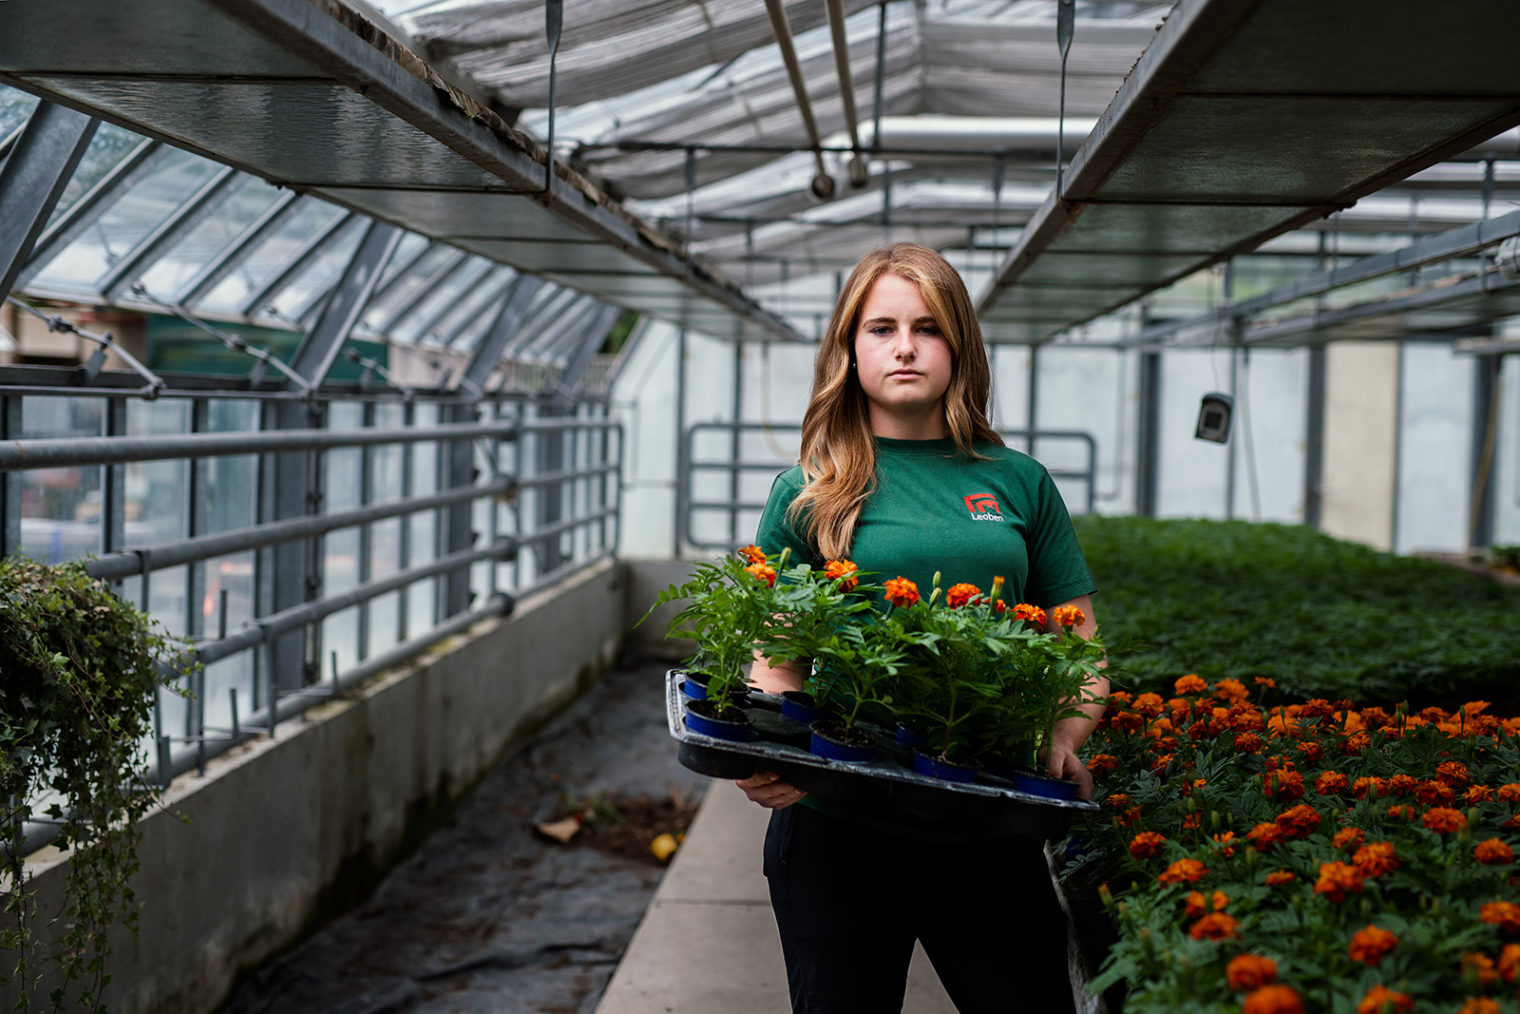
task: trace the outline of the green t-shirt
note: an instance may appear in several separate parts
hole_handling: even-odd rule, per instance
[[[929,596],[935,571],[941,572],[941,588],[968,581],[987,592],[995,575],[1004,577],[1003,600],[1051,607],[1096,590],[1078,543],[1065,505],[1046,468],[1027,454],[997,445],[977,445],[978,459],[959,454],[952,438],[919,441],[876,438],[876,485],[865,502],[848,557],[876,582],[900,576],[913,580],[924,598]],[[808,795],[802,803],[822,812],[862,822],[879,830],[930,840],[963,841],[997,834],[957,822],[914,817],[904,812],[880,813],[843,800],[827,800]],[[820,568],[824,563],[810,547],[801,527],[789,523],[786,510],[804,486],[801,467],[793,467],[776,478],[758,527],[755,543],[769,555],[790,547],[793,561],[807,560]]]
[[[901,576],[913,580],[925,598],[930,594],[934,572],[940,571],[942,589],[966,581],[988,591],[995,576],[1004,577],[1004,600],[1049,607],[1094,591],[1094,585],[1074,533],[1066,507],[1047,470],[1035,459],[1017,450],[990,444],[976,447],[981,459],[959,454],[951,438],[918,441],[876,438],[876,483],[863,508],[848,558],[877,582]],[[776,478],[757,531],[756,544],[768,554],[791,548],[793,559],[823,564],[809,545],[801,527],[788,523],[787,510],[804,485],[801,467],[793,467]]]

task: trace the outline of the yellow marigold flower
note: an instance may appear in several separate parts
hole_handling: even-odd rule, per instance
[[[1350,893],[1360,893],[1364,887],[1363,876],[1355,866],[1339,862],[1321,863],[1319,870],[1319,875],[1314,889],[1315,893],[1325,896],[1329,900],[1336,903],[1342,902]]]
[[[745,568],[747,573],[770,586],[774,586],[777,575],[775,569],[766,563],[753,563]]]
[[[766,562],[766,554],[756,545],[751,544],[740,548],[736,553],[751,564],[762,564]]]
[[[827,562],[825,566],[825,577],[831,580],[840,580],[840,589],[845,592],[853,591],[857,587],[858,581],[856,576],[858,569],[856,564],[848,560],[833,560]]]
[[[1305,1010],[1302,1000],[1292,988],[1279,984],[1270,984],[1257,989],[1246,996],[1242,1009],[1242,1014],[1304,1014]]]
[[[1369,925],[1354,934],[1347,950],[1351,958],[1370,967],[1376,967],[1386,955],[1396,948],[1399,942],[1397,936],[1392,932],[1375,925]]]
[[[1167,884],[1190,882],[1196,882],[1209,872],[1200,861],[1189,858],[1185,858],[1172,863],[1167,870],[1158,876],[1158,883]]]
[[[1235,938],[1239,922],[1233,917],[1223,912],[1216,911],[1203,916],[1189,929],[1189,936],[1195,940],[1220,940]]]
[[[1265,886],[1272,887],[1281,886],[1295,882],[1297,878],[1296,874],[1291,871],[1285,870],[1276,870],[1267,874],[1264,880]]]
[[[894,606],[903,607],[911,606],[919,601],[919,592],[915,583],[900,576],[885,582],[884,587],[884,598]]]
[[[1483,922],[1498,926],[1506,932],[1513,933],[1520,932],[1520,905],[1505,901],[1498,901],[1483,904],[1480,909],[1480,918]]]
[[[1054,620],[1058,625],[1069,629],[1083,624],[1086,619],[1085,613],[1078,607],[1073,605],[1063,605],[1055,607],[1053,614]]]
[[[1207,688],[1205,681],[1195,674],[1187,674],[1177,679],[1174,684],[1174,694],[1179,695],[1196,694],[1203,693]]]
[[[982,593],[980,588],[974,584],[966,583],[958,583],[951,586],[946,593],[946,605],[951,608],[960,608]]]
[[[1272,959],[1258,955],[1248,953],[1238,955],[1230,960],[1226,968],[1226,977],[1230,990],[1242,992],[1258,989],[1273,982],[1277,975],[1277,965]]]
[[[1514,862],[1514,852],[1510,846],[1498,838],[1492,838],[1479,843],[1474,850],[1474,856],[1479,863],[1486,865],[1506,865]]]
[[[1504,945],[1500,952],[1497,964],[1497,969],[1500,976],[1506,983],[1515,984],[1520,978],[1520,944],[1510,943]]]
[[[1363,846],[1354,853],[1352,863],[1364,877],[1373,877],[1385,875],[1391,872],[1399,866],[1395,845],[1391,842],[1375,842]]]
[[[1422,818],[1422,822],[1425,827],[1437,833],[1453,833],[1467,827],[1468,821],[1464,814],[1457,810],[1447,807],[1435,807],[1425,812]]]
[[[1142,831],[1133,838],[1129,846],[1129,850],[1134,858],[1141,860],[1152,858],[1161,854],[1164,850],[1167,839],[1161,834],[1151,831]]]
[[[1413,1000],[1405,994],[1390,990],[1380,984],[1374,986],[1359,1003],[1357,1008],[1358,1014],[1402,1014],[1413,1009]]]
[[[1345,851],[1359,848],[1365,840],[1365,834],[1361,829],[1353,827],[1346,827],[1337,832],[1332,839],[1332,846],[1338,851]]]

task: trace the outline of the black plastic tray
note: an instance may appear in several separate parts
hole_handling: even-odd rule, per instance
[[[678,742],[678,758],[684,766],[703,775],[740,780],[759,770],[775,772],[799,788],[823,798],[862,803],[887,813],[896,808],[918,816],[994,831],[1043,838],[1062,836],[1076,813],[1096,811],[1092,801],[1058,799],[1021,791],[1008,781],[982,771],[972,783],[949,782],[924,775],[912,769],[911,753],[879,729],[874,754],[870,761],[852,762],[819,757],[808,751],[809,730],[804,725],[780,714],[781,697],[752,691],[748,713],[757,738],[749,741],[731,741],[708,736],[686,728],[682,671],[670,670],[666,675],[667,716],[671,734]]]

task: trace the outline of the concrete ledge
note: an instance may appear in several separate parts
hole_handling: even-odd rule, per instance
[[[168,792],[170,808],[145,818],[134,887],[142,905],[139,937],[115,930],[105,1000],[115,1014],[203,1014],[223,1001],[238,974],[292,945],[321,921],[366,896],[385,869],[412,848],[493,761],[612,667],[625,625],[620,564],[606,561],[518,604],[512,617],[484,622],[405,667],[381,674],[351,693],[277,729],[276,739],[255,739],[209,765],[205,776],[182,776]],[[68,857],[46,848],[27,860],[39,893],[39,926],[61,909]],[[0,988],[0,1003],[8,1009],[15,1001],[15,985]]]

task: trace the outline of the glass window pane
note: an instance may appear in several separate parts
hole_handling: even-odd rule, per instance
[[[212,290],[198,306],[204,309],[223,312],[240,312],[252,296],[273,280],[299,253],[305,242],[343,214],[343,210],[320,201],[308,199],[303,201],[273,233],[244,257],[235,270]]]
[[[21,550],[30,557],[48,563],[76,560],[100,552],[103,544],[101,519],[103,507],[102,468],[95,466],[27,470],[13,473],[11,479],[19,488],[21,507]],[[106,404],[102,399],[82,398],[29,397],[22,399],[23,439],[96,437],[105,433]]]
[[[155,298],[177,301],[184,287],[202,270],[219,259],[254,221],[279,199],[279,190],[253,177],[244,177],[232,184],[232,191],[216,211],[199,224],[142,275],[142,284]]]
[[[146,143],[148,139],[129,130],[107,123],[101,123],[52,214],[49,225],[61,216],[113,169],[130,153]]]
[[[367,220],[356,217],[327,242],[322,250],[305,269],[272,297],[273,315],[287,321],[298,320],[312,300],[335,284],[354,255],[367,225]]]

